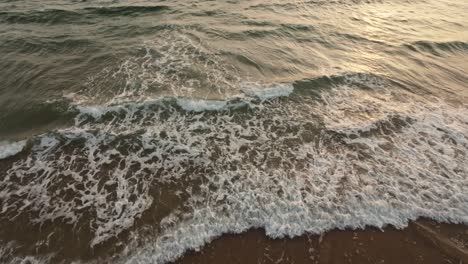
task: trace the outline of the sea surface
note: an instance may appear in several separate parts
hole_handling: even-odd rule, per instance
[[[192,0],[151,1],[147,0],[0,0],[0,263],[166,263],[177,260],[189,250],[200,250],[214,239],[227,234],[239,234],[251,229],[262,229],[270,239],[322,233],[334,229],[382,228],[389,225],[403,229],[410,221],[423,217],[446,223],[468,224],[468,1],[464,0],[224,0],[214,1]]]

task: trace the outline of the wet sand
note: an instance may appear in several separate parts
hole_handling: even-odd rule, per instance
[[[409,263],[419,263],[432,264],[452,263],[457,264],[468,263],[468,225],[436,223],[430,220],[423,219],[411,223],[408,227],[402,230],[398,230],[392,227],[387,227],[382,230],[374,228],[367,228],[363,230],[333,230],[323,235],[303,236],[291,239],[272,239],[267,237],[263,230],[251,230],[243,234],[222,236],[203,248],[199,252],[191,251],[176,263],[180,264],[199,263],[227,264],[242,263],[307,263],[328,264],[357,263],[362,264],[369,263],[392,263],[396,264]]]

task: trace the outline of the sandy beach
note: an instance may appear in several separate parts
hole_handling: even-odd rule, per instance
[[[381,263],[400,264],[404,263],[439,264],[455,264],[468,263],[468,226],[456,224],[441,224],[424,218],[410,223],[407,228],[400,230],[390,227],[382,229],[368,228],[364,230],[334,230],[321,235],[303,236],[295,238],[273,239],[266,237],[263,230],[251,230],[246,233],[238,235],[225,235],[215,240],[198,252],[190,251],[180,261],[174,262],[179,264],[214,263],[232,264],[239,263],[293,263],[336,264],[351,263],[370,264]]]

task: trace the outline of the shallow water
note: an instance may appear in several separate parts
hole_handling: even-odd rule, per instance
[[[447,222],[468,224],[468,35],[468,3],[462,0],[380,1],[341,0],[337,1],[38,1],[0,1],[0,246],[0,261],[15,263],[25,259],[37,262],[81,262],[164,263],[178,259],[188,250],[201,248],[215,238],[227,233],[240,233],[252,228],[263,228],[268,236],[276,238],[322,233],[331,229],[394,226],[401,229],[411,220],[421,217]]]

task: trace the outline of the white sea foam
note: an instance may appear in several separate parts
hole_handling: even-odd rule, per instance
[[[235,68],[223,62],[223,60],[213,53],[201,43],[179,32],[171,30],[159,32],[158,38],[146,42],[138,48],[137,54],[124,60],[116,66],[109,66],[90,78],[86,83],[87,89],[83,94],[71,96],[80,97],[81,102],[86,96],[89,101],[95,101],[99,104],[119,104],[142,100],[149,96],[154,97],[182,97],[213,98],[222,99],[239,93],[239,85],[240,79]]]
[[[24,141],[10,142],[6,141],[0,142],[0,159],[4,159],[15,155],[19,153],[23,150],[26,145],[27,141],[26,140],[22,140]]]
[[[228,100],[204,100],[184,98],[178,98],[165,97],[158,99],[150,99],[139,102],[116,105],[77,105],[76,108],[79,112],[81,116],[89,116],[97,120],[101,119],[105,115],[109,113],[125,113],[128,115],[129,112],[141,111],[148,108],[160,106],[169,105],[173,102],[185,111],[190,112],[218,111],[238,108],[247,104],[247,102],[235,102]]]
[[[168,220],[175,223],[168,226],[160,238],[121,260],[125,263],[165,263],[176,259],[189,249],[197,250],[217,236],[227,233],[240,233],[252,228],[264,228],[267,235],[274,238],[292,237],[306,233],[322,233],[330,229],[361,228],[368,226],[383,227],[390,224],[398,228],[404,228],[408,222],[422,216],[445,222],[468,223],[468,183],[468,170],[465,164],[468,148],[468,110],[466,106],[459,108],[427,101],[395,100],[390,90],[363,91],[340,86],[335,92],[323,96],[324,102],[312,108],[324,114],[327,128],[348,135],[354,134],[357,138],[344,137],[344,142],[339,142],[324,140],[319,143],[306,143],[290,148],[286,153],[281,151],[281,138],[275,138],[278,148],[269,148],[261,144],[255,147],[274,157],[281,157],[278,162],[288,166],[245,163],[239,150],[244,141],[230,142],[228,154],[231,160],[239,160],[236,170],[224,171],[210,177],[207,186],[215,186],[216,190],[209,188],[201,195],[189,200],[193,213],[182,221]],[[395,114],[410,116],[413,120],[402,128],[390,127],[394,132],[387,134],[378,129],[377,122],[383,120],[390,121]],[[367,114],[370,120],[352,115],[359,112]],[[371,131],[368,127],[377,128],[377,132],[370,135],[359,134]],[[341,104],[336,101],[347,101]]]
[[[292,93],[294,88],[292,84],[288,84],[266,85],[262,86],[257,83],[256,88],[243,89],[244,95],[239,95],[223,100],[207,100],[179,97],[180,98],[168,97],[164,97],[153,99],[146,99],[138,102],[118,104],[102,105],[87,105],[80,102],[75,105],[76,109],[83,115],[91,116],[95,119],[99,119],[104,115],[111,112],[122,112],[135,111],[150,106],[169,104],[173,100],[181,108],[186,111],[191,112],[218,111],[232,109],[236,109],[250,104],[251,100],[262,100],[260,101],[270,100],[275,98],[288,96]]]
[[[191,112],[217,111],[232,109],[236,109],[244,106],[249,103],[245,101],[239,101],[235,102],[230,100],[198,100],[183,98],[178,98],[176,101],[177,103],[183,110]]]
[[[87,105],[88,106],[77,106],[77,110],[82,114],[91,116],[96,119],[99,119],[108,112],[110,107],[107,107]]]
[[[65,94],[64,97],[71,100],[81,114],[91,116],[95,119],[99,119],[107,113],[132,110],[145,105],[156,104],[173,99],[183,110],[192,112],[217,111],[236,108],[244,106],[251,100],[267,100],[290,95],[294,89],[292,84],[265,84],[242,81],[236,73],[236,69],[224,63],[222,59],[218,57],[200,43],[182,34],[172,31],[160,32],[161,36],[153,41],[147,41],[140,49],[139,54],[124,60],[116,67],[108,67],[90,78],[86,83],[87,89],[81,93],[73,93]],[[235,99],[247,96],[245,102],[233,102]]]
[[[46,255],[42,256],[15,256],[13,252],[18,248],[21,247],[16,243],[11,241],[7,243],[1,243],[4,242],[0,240],[0,262],[4,263],[19,264],[43,264],[50,263],[53,255],[51,254]]]
[[[468,174],[468,106],[457,107],[372,82],[371,89],[363,89],[347,84],[323,92],[320,100],[302,98],[303,102],[273,101],[266,104],[258,101],[251,103],[263,106],[244,111],[230,111],[205,114],[201,111],[225,109],[231,101],[176,101],[177,106],[153,109],[140,104],[137,108],[117,104],[122,113],[110,119],[94,118],[103,114],[77,115],[77,126],[62,130],[58,135],[46,135],[36,142],[31,158],[15,163],[5,179],[0,182],[0,194],[3,201],[2,214],[12,219],[22,213],[34,212],[39,216],[33,220],[35,224],[62,218],[70,224],[88,221],[94,236],[89,245],[95,246],[128,230],[145,211],[158,209],[174,192],[179,197],[170,215],[162,215],[149,224],[160,227],[159,236],[142,248],[130,248],[120,261],[130,263],[163,263],[179,258],[187,249],[199,249],[214,238],[225,233],[239,233],[251,228],[264,228],[269,237],[295,236],[307,233],[320,233],[333,228],[361,228],[367,225],[381,227],[390,224],[400,228],[417,217],[429,217],[440,221],[468,223]],[[75,200],[65,200],[61,188],[55,193],[48,190],[65,183],[67,187],[63,192],[73,192]],[[17,184],[9,180],[13,175],[17,179],[29,178]],[[83,212],[98,215],[92,219],[83,218]],[[269,92],[276,95],[284,92]]]
[[[217,101],[197,100],[179,99],[178,101],[177,99],[177,104],[182,108],[187,111],[201,112],[204,111],[220,110],[225,108],[228,102],[224,101]]]
[[[293,92],[294,88],[292,84],[284,83],[286,84],[277,84],[268,86],[246,87],[241,90],[246,94],[246,95],[257,98],[261,100],[267,100],[280,97],[287,97]]]

